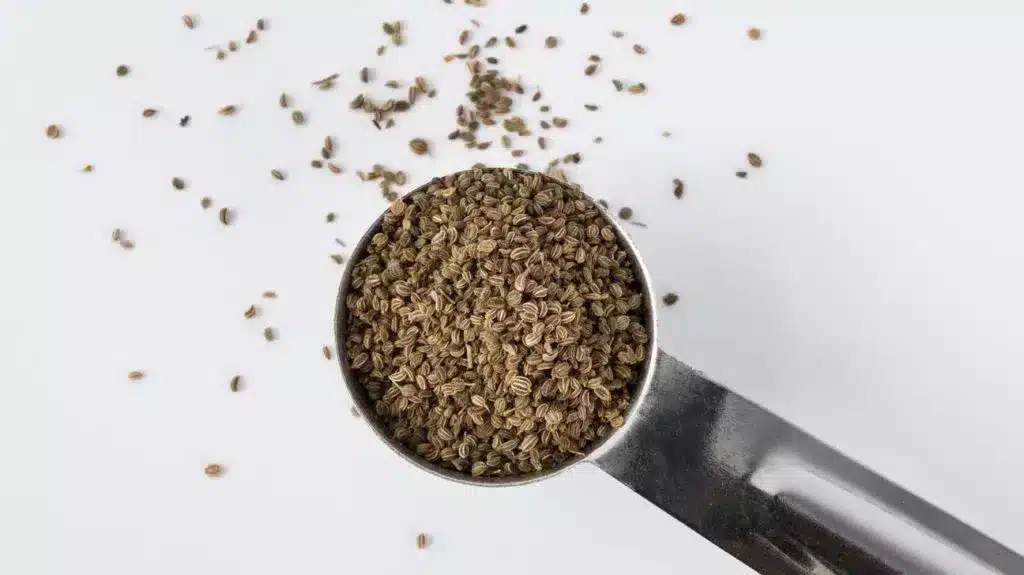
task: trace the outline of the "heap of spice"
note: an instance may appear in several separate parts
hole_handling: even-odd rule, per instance
[[[625,248],[601,209],[582,194],[579,188],[541,175],[505,169],[477,168],[433,180],[429,185],[392,204],[354,269],[346,301],[346,336],[343,352],[384,427],[413,453],[440,466],[476,476],[511,476],[553,468],[585,453],[591,445],[623,425],[633,386],[650,351],[640,279]]]

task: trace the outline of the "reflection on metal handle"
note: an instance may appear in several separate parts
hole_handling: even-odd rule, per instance
[[[1024,558],[946,513],[874,473],[769,412],[714,383],[672,357],[660,351],[653,385],[635,417],[641,418],[613,448],[595,461],[600,467],[760,573],[803,575],[917,573],[969,574],[982,573],[1024,574]]]

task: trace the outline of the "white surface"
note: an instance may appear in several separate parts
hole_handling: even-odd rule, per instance
[[[615,573],[630,569],[684,573],[748,573],[747,569],[590,466],[525,489],[477,490],[440,482],[403,464],[353,418],[335,366],[319,355],[329,341],[338,269],[328,258],[335,236],[354,241],[384,206],[374,185],[360,183],[353,172],[379,162],[408,171],[412,183],[480,161],[514,163],[499,146],[473,154],[444,140],[465,90],[465,67],[440,61],[472,17],[483,22],[477,41],[530,24],[518,50],[497,49],[504,71],[539,87],[570,128],[550,134],[553,155],[581,151],[585,160],[573,173],[589,193],[628,204],[650,228],[633,230],[660,291],[677,290],[681,303],[661,315],[664,348],[1019,551],[1024,550],[1021,447],[1024,365],[1019,361],[1024,322],[1024,195],[1020,188],[1023,15],[997,3],[787,2],[593,2],[590,15],[581,18],[576,2],[490,0],[485,10],[431,1],[170,2],[6,0],[0,9],[0,157],[3,347],[0,382],[0,574],[395,573]],[[425,75],[440,91],[382,134],[347,109],[362,65],[375,67],[381,80]],[[261,41],[218,63],[203,47],[243,36],[261,15],[272,23]],[[334,135],[345,174],[337,178],[307,167],[325,134]],[[385,18],[407,22],[408,44],[375,57]],[[204,194],[237,210],[237,224],[225,229],[197,204]],[[281,90],[292,94],[310,123],[297,129],[275,103]],[[646,81],[651,92],[642,98],[612,92],[613,76]],[[732,176],[750,150],[762,154],[766,165],[744,182]],[[412,157],[405,142],[421,134],[435,141],[433,157]],[[109,243],[112,228],[125,228],[139,247],[129,254]],[[319,93],[308,82],[335,71],[343,75],[338,90]],[[589,79],[581,73],[590,52],[605,58],[601,74]],[[211,482],[201,470],[211,460],[228,466],[224,478]],[[67,137],[55,143],[42,137],[48,123],[63,124]],[[246,391],[230,395],[226,383],[235,372],[245,377]],[[200,28],[188,32],[179,21],[185,11],[201,15]],[[671,198],[671,178],[686,180],[687,198]],[[260,332],[268,324],[280,328],[280,341],[267,345]],[[420,530],[434,537],[429,552],[413,549]],[[234,119],[213,114],[225,103],[242,106]],[[691,18],[681,29],[666,22],[679,9]],[[540,48],[549,33],[563,38],[556,52]],[[289,182],[274,182],[267,173],[275,167],[289,170]],[[759,44],[744,37],[749,24],[766,31]],[[241,318],[250,302],[262,306],[258,321]],[[131,78],[117,79],[112,71],[121,62],[133,67]],[[168,184],[178,174],[192,183],[183,193]],[[536,107],[528,102],[518,108],[536,126]],[[149,373],[140,384],[125,380],[133,368]],[[144,122],[139,111],[159,107],[160,118]],[[266,288],[280,292],[278,301],[257,300]],[[188,112],[193,126],[181,130],[175,120]],[[648,56],[633,55],[632,42],[648,46]],[[529,144],[531,165],[547,159]]]

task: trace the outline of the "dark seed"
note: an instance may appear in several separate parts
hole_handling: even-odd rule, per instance
[[[492,37],[488,39],[488,40],[485,44],[485,48],[492,48],[498,44],[499,40],[497,37]]]
[[[362,83],[369,83],[370,79],[370,71],[367,67],[363,67],[360,72],[360,79]]]
[[[624,207],[619,210],[618,215],[621,219],[625,220],[629,220],[633,216],[633,212],[632,208],[628,207]]]
[[[670,20],[671,25],[680,26],[686,22],[686,16],[681,13],[676,13]]]
[[[142,116],[146,118],[150,118],[156,115],[157,114],[157,110],[150,108],[148,108],[144,110],[143,109]]]
[[[682,198],[684,194],[684,183],[678,177],[673,180],[674,187],[673,188],[673,193],[676,198]]]
[[[117,243],[122,239],[123,233],[121,229],[114,229],[111,235],[112,242]]]
[[[326,160],[331,159],[333,152],[329,149],[325,147],[324,146],[321,150],[321,157]]]
[[[624,37],[625,33],[621,31],[617,30],[611,31],[611,35],[615,38],[620,38]]]
[[[289,98],[286,93],[281,93],[280,97],[279,98],[279,106],[282,108],[288,108],[289,106]]]
[[[598,110],[598,106],[593,104],[586,104],[584,105],[585,109],[586,109],[590,111],[594,111]]]
[[[543,137],[538,137],[538,147],[542,150],[546,150],[547,146],[547,142],[545,138]]]
[[[662,299],[665,305],[668,306],[675,305],[673,304],[677,303],[679,298],[677,294],[671,292],[664,295]]]
[[[580,9],[580,13],[584,15],[588,13],[590,8],[588,3],[585,2],[581,4]]]
[[[331,254],[330,257],[336,264],[340,265],[344,263],[344,257],[340,254]]]
[[[326,221],[327,223],[331,223],[335,221],[336,219],[336,214],[333,212],[329,212],[326,216]]]
[[[741,170],[740,170],[735,173],[736,177],[740,178],[741,179],[746,179],[748,175],[747,171]]]
[[[266,327],[263,332],[264,337],[266,341],[271,342],[275,340],[277,336],[276,330],[272,327]]]
[[[638,54],[642,55],[646,54],[646,49],[642,46],[638,44],[634,44],[633,47],[633,51]]]
[[[620,80],[616,79],[611,80],[611,81],[617,92],[618,91],[622,91],[623,88],[623,84]]]
[[[119,65],[116,69],[116,75],[119,77],[123,77],[128,75],[130,71],[129,67],[125,65]]]
[[[272,177],[280,181],[285,181],[286,177],[285,173],[282,171],[277,169],[273,169],[270,173],[271,173]]]
[[[601,61],[601,57],[599,55],[595,54],[591,54],[588,58],[589,61],[594,62],[596,63]]]
[[[376,53],[379,57],[380,56],[384,54],[386,50],[386,45],[381,45],[377,48]]]
[[[528,27],[526,24],[523,24],[514,29],[516,34],[521,34],[527,31]]]
[[[222,224],[226,226],[230,225],[233,219],[233,213],[226,206],[219,211],[219,219]]]
[[[172,179],[172,186],[177,190],[184,190],[186,186],[186,182],[180,177],[176,177]]]
[[[448,138],[450,140],[455,140],[459,138],[460,136],[460,131],[458,130],[454,130],[453,132],[449,133]]]
[[[190,117],[191,116],[187,115],[182,117],[179,121],[179,126],[182,127],[187,127],[190,121]]]
[[[762,160],[758,154],[752,153],[747,154],[748,161],[751,166],[755,168],[760,168],[762,165]]]
[[[492,65],[500,63],[498,59],[494,57],[488,57],[487,59],[486,57],[486,62],[487,62]]]
[[[262,31],[264,31],[266,27],[266,23],[264,19],[262,18],[261,18],[257,20],[256,25],[257,30]]]
[[[230,384],[230,390],[233,392],[238,392],[240,389],[241,378],[238,374],[232,377]]]
[[[596,71],[598,66],[596,65],[598,64],[589,64],[585,69],[585,75],[589,76],[593,75]]]

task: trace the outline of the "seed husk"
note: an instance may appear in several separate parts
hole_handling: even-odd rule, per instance
[[[56,139],[60,138],[61,134],[61,128],[57,125],[53,124],[48,126],[45,133],[48,139]]]
[[[624,220],[628,220],[632,218],[633,212],[632,208],[628,207],[622,207],[618,213],[619,218]]]
[[[633,51],[637,54],[642,55],[646,54],[646,48],[639,44],[634,44],[633,47]]]
[[[145,377],[145,373],[142,371],[131,371],[128,375],[128,379],[132,381],[139,381]]]
[[[130,72],[130,68],[126,65],[119,65],[116,69],[116,75],[119,77],[123,77],[127,76]]]
[[[255,305],[251,305],[246,310],[243,315],[245,319],[250,319],[254,318],[257,314],[257,308]]]
[[[208,197],[203,197],[200,201],[201,208],[205,210],[211,207],[212,205],[212,199]]]
[[[671,306],[678,302],[679,297],[676,293],[669,292],[664,295],[662,299],[664,304],[667,306]]]
[[[240,391],[241,383],[241,375],[236,375],[231,378],[229,386],[231,392],[236,392]]]
[[[419,138],[415,138],[409,142],[410,149],[417,155],[422,155],[426,154],[429,150],[429,145],[425,139]]]
[[[205,475],[212,478],[216,478],[222,476],[224,471],[223,466],[219,464],[213,463],[205,466],[204,471]]]
[[[747,33],[748,39],[756,41],[761,39],[762,34],[761,29],[754,27],[748,29]]]
[[[177,190],[183,190],[186,188],[186,184],[185,180],[179,177],[173,177],[172,180],[172,186]]]
[[[179,126],[182,127],[186,127],[188,126],[190,121],[190,115],[186,115],[179,119]]]
[[[286,93],[281,93],[278,101],[280,108],[284,109],[289,107],[290,103],[290,99]]]
[[[550,49],[556,48],[558,46],[559,42],[558,38],[554,36],[548,36],[545,40],[545,46]]]
[[[219,221],[223,224],[221,225],[227,226],[231,224],[233,220],[233,213],[228,207],[224,207],[219,210]]]
[[[754,153],[748,153],[747,156],[748,162],[752,167],[757,168],[762,167],[762,160],[758,154]]]
[[[524,24],[521,25],[515,28],[515,33],[517,34],[521,34],[526,32],[528,28],[528,25]]]
[[[301,125],[305,124],[306,119],[304,113],[298,110],[294,110],[291,115],[292,120],[295,125]]]
[[[145,118],[149,118],[154,117],[157,113],[157,109],[148,108],[144,110],[143,109],[142,116]]]
[[[263,331],[263,335],[265,340],[269,342],[275,341],[277,337],[277,331],[272,327],[267,326]]]
[[[672,25],[677,26],[683,25],[686,21],[686,16],[682,13],[677,13],[671,17],[670,22]]]
[[[588,13],[590,8],[588,3],[585,2],[581,4],[580,9],[580,14],[584,15]]]
[[[262,297],[266,299],[276,299],[277,297],[277,293],[273,291],[267,291],[263,292]]]
[[[237,111],[237,106],[233,105],[227,105],[219,109],[218,113],[223,116],[230,116],[234,115]]]
[[[286,180],[286,174],[282,170],[276,169],[272,169],[270,173],[274,179],[281,181]]]
[[[423,550],[427,548],[428,544],[428,539],[426,534],[421,533],[416,536],[416,543],[417,549]]]
[[[684,184],[682,180],[676,177],[673,181],[673,194],[677,199],[683,197],[684,193]]]
[[[194,29],[196,26],[196,18],[191,15],[187,14],[182,17],[184,26],[189,29]]]
[[[322,353],[325,358],[325,359],[330,360],[332,359],[332,354],[331,349],[330,347],[326,345],[322,347]]]

